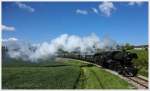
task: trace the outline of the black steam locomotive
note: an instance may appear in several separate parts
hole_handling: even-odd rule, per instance
[[[97,53],[93,55],[87,55],[71,54],[64,54],[63,57],[69,58],[78,59],[94,63],[99,65],[105,68],[107,68],[115,71],[125,76],[136,76],[137,72],[137,68],[133,65],[132,59],[136,59],[137,57],[138,56],[134,53],[127,52],[123,51],[118,51],[119,50],[115,51],[108,51]]]

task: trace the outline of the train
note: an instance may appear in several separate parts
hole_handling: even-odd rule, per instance
[[[115,50],[111,51],[107,51],[91,54],[93,55],[83,55],[82,53],[82,55],[78,53],[74,54],[73,53],[71,54],[72,53],[62,54],[58,56],[62,57],[76,59],[77,59],[93,63],[101,66],[101,67],[109,69],[115,71],[120,74],[127,77],[132,77],[137,75],[138,70],[134,64],[133,63],[133,59],[137,59],[138,57],[136,53],[127,52],[127,51],[118,50]]]

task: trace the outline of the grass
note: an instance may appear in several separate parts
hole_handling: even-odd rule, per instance
[[[133,88],[133,86],[129,84],[129,83],[119,78],[117,77],[119,76],[113,75],[103,70],[98,68],[99,67],[92,66],[94,67],[84,67],[82,68],[83,74],[80,80],[78,88],[91,89],[122,89]]]
[[[82,67],[80,68],[81,72],[80,70],[81,74],[80,72],[80,78],[78,82],[77,87],[79,89],[122,89],[135,88],[132,85],[122,79],[117,76],[105,71],[104,69],[99,69],[101,68],[94,66],[96,65],[90,65],[90,63],[88,63],[77,61],[69,61],[71,62],[66,62],[69,64],[78,66]]]
[[[62,61],[46,61],[38,63],[20,63],[17,61],[14,62],[16,63],[9,63],[9,65],[4,65],[2,68],[2,88],[5,89],[115,89],[119,88],[122,89],[126,89],[131,88],[132,85],[129,84],[125,81],[118,77],[99,68],[95,66],[78,60],[62,59],[60,60]]]
[[[66,66],[64,67],[18,67],[14,67],[3,68],[3,72],[2,76],[3,82],[2,87],[5,88],[12,88],[10,89],[19,88],[34,88],[38,89],[42,88],[47,89],[49,88],[54,89],[61,89],[65,88],[66,89],[73,88],[80,71],[79,68],[72,66]],[[70,73],[72,74],[67,74]]]
[[[135,65],[136,65],[139,70],[138,72],[140,73],[138,74],[148,77],[148,50],[141,49],[143,50],[130,50],[130,52],[136,53],[138,55],[138,59],[134,59],[133,61]]]
[[[68,66],[67,65],[60,61],[55,61],[56,59],[51,60],[53,59],[46,60],[42,60],[37,62],[26,61],[22,61],[21,59],[12,59],[10,60],[6,61],[8,60],[4,61],[6,60],[2,61],[2,66],[5,67],[47,67],[60,66],[66,66],[64,65]]]
[[[95,82],[96,80],[100,83],[98,84],[101,88],[105,89],[109,89],[113,88],[118,89],[130,88],[132,86],[130,85],[125,81],[119,78],[117,78],[119,77],[111,74],[112,73],[106,72],[103,70],[96,67],[90,67],[92,68],[87,68],[87,70],[89,70],[91,74],[95,75],[95,80],[96,78]]]

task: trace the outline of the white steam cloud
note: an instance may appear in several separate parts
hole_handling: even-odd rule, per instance
[[[48,43],[49,42],[45,42],[40,44],[29,44],[29,43],[17,40],[15,41],[13,40],[3,41],[3,45],[5,45],[8,49],[8,55],[12,58],[22,58],[23,60],[27,60],[36,61],[38,59],[45,59],[54,56],[56,56],[59,50],[60,49],[70,52],[77,51],[82,54],[93,53],[97,52],[96,51],[96,49],[115,49],[117,44],[116,42],[107,37],[101,40],[100,40],[98,36],[96,36],[93,32],[91,35],[83,37],[81,37],[74,35],[63,34],[56,38],[52,40]]]

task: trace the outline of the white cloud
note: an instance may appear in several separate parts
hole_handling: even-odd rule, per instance
[[[131,6],[136,5],[141,6],[143,2],[139,2],[141,1],[137,2],[129,2],[128,5]]]
[[[101,12],[102,13],[107,16],[110,16],[112,12],[112,11],[116,9],[113,3],[111,2],[104,2],[100,4],[99,7],[99,8]]]
[[[94,13],[98,14],[98,10],[95,8],[91,8]]]
[[[25,4],[20,2],[16,2],[16,4],[19,8],[27,10],[30,12],[34,12],[35,10],[35,9]]]
[[[12,37],[10,38],[1,40],[4,42],[14,41],[18,41],[18,39],[14,37]]]
[[[11,26],[2,25],[2,30],[5,31],[14,31],[15,29],[15,27]]]
[[[89,13],[85,10],[78,9],[77,8],[76,13],[79,14],[87,15]]]

